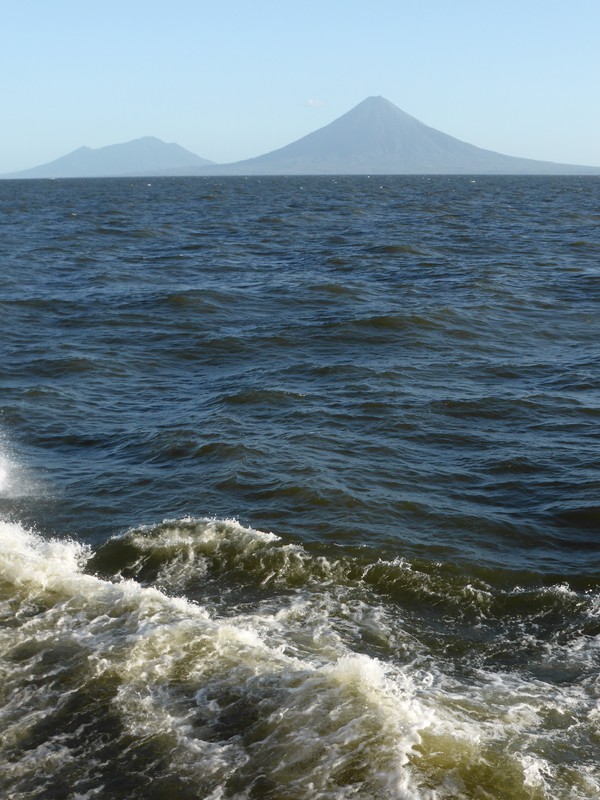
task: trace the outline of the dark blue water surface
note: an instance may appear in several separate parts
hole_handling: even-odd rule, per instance
[[[311,749],[296,767],[289,754],[300,746],[289,731],[277,739],[272,715],[294,719],[293,730],[309,730],[310,702],[299,708],[288,698],[277,711],[244,680],[228,679],[229,705],[211,695],[204,676],[183,701],[178,677],[156,677],[156,697],[177,683],[177,695],[162,710],[186,721],[185,735],[157,722],[152,731],[111,716],[124,684],[106,679],[112,712],[99,701],[74,661],[55,697],[84,690],[96,699],[80,719],[72,709],[35,733],[14,733],[4,757],[13,767],[6,785],[15,797],[336,798],[388,796],[402,798],[599,797],[597,728],[600,541],[600,180],[592,177],[376,177],[167,178],[0,182],[0,512],[9,538],[33,536],[41,564],[54,557],[42,548],[72,539],[89,548],[86,578],[117,588],[122,577],[212,612],[221,620],[252,611],[275,620],[300,593],[313,610],[298,624],[318,639],[325,623],[336,631],[309,659],[289,626],[273,644],[256,619],[239,625],[259,637],[346,685],[348,659],[363,657],[361,685],[380,686],[371,670],[394,668],[387,697],[394,697],[415,652],[425,659],[408,671],[420,697],[435,706],[436,725],[421,711],[411,736],[371,772],[358,756],[373,733],[366,725],[363,744],[317,729],[338,755],[331,763]],[[235,757],[220,752],[212,771],[186,773],[202,741],[205,762],[210,742],[242,747]],[[201,693],[220,721],[206,737],[188,718]],[[55,608],[52,601],[11,594],[32,579],[11,577],[9,630],[16,607]],[[72,753],[60,766],[23,767],[42,745]],[[42,713],[25,689],[35,669],[30,665],[15,685],[28,714]],[[249,714],[271,728],[268,736],[255,721],[250,743],[231,720]],[[89,591],[44,578],[65,603]],[[67,738],[79,724],[102,730],[101,742]],[[108,768],[74,769],[99,746]],[[74,647],[75,611],[55,652]],[[545,680],[555,693],[552,709],[536,706]],[[33,558],[20,543],[6,564]],[[325,690],[311,683],[306,695],[316,703]],[[480,691],[478,711],[459,699]],[[85,654],[106,661],[105,642]],[[141,767],[119,755],[133,747]],[[181,743],[195,737],[193,758]],[[495,678],[471,674],[474,663]],[[481,688],[505,680],[502,691]],[[38,685],[54,686],[47,672]],[[498,743],[476,752],[482,740]]]
[[[600,293],[600,183],[594,178],[311,178],[52,181],[0,183],[2,223],[2,427],[46,492],[28,516],[45,529],[79,534],[97,541],[125,526],[184,514],[225,516],[306,540],[375,545],[403,553],[561,572],[596,570],[600,554],[598,481]]]

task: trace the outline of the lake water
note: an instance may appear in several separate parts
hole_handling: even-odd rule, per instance
[[[372,800],[600,799],[600,179],[592,177],[372,177],[112,179],[0,182],[0,791],[10,800]]]

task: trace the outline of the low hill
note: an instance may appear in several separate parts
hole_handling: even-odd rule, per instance
[[[51,162],[26,170],[2,176],[6,178],[63,178],[150,175],[167,170],[189,170],[214,163],[196,155],[174,143],[166,143],[155,137],[144,137],[120,144],[115,144],[95,149],[84,146]]]

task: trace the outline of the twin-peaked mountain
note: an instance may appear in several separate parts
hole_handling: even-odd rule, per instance
[[[159,174],[165,170],[176,169],[191,170],[215,163],[194,154],[175,143],[166,143],[155,137],[148,136],[120,144],[115,144],[95,149],[84,146],[49,163],[23,171],[2,176],[6,178],[58,178],[103,177]]]
[[[201,158],[174,144],[167,144],[150,137],[94,150],[83,148],[45,165],[3,177],[20,178],[55,177],[84,177],[128,175],[219,175],[398,174],[600,174],[600,168],[561,164],[514,157],[479,148],[427,126],[382,97],[369,97],[354,108],[329,124],[281,148],[257,157],[229,164],[218,165]]]

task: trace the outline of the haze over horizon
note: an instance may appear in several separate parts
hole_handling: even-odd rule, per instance
[[[600,174],[600,167],[561,164],[513,157],[482,149],[429,127],[400,109],[385,98],[372,96],[367,98],[333,122],[281,148],[248,160],[221,165],[205,160],[174,143],[169,144],[151,136],[95,149],[82,147],[56,160],[21,172],[0,175],[0,179],[65,178],[144,176],[237,175],[366,175],[370,174],[403,175],[444,174],[515,175]]]
[[[175,142],[203,158],[224,163],[250,158],[283,146],[331,122],[368,95],[382,95],[424,123],[477,146],[517,157],[600,166],[600,110],[594,101],[600,69],[595,32],[600,28],[600,4],[586,0],[517,3],[513,0],[484,9],[473,0],[461,0],[451,5],[433,1],[416,6],[375,0],[367,8],[357,2],[295,3],[282,7],[271,0],[258,0],[251,7],[234,0],[209,9],[187,0],[116,3],[112,0],[93,7],[66,0],[49,4],[34,0],[3,7],[3,33],[0,59],[4,120],[0,173],[17,171],[50,161],[82,146],[96,148],[149,135]]]

